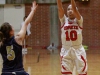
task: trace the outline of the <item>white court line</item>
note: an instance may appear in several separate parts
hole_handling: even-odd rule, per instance
[[[28,74],[31,75],[31,67],[28,67]]]

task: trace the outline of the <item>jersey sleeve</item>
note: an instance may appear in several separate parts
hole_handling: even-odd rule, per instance
[[[65,14],[61,19],[60,17],[61,27],[65,22],[66,18]]]
[[[83,27],[83,18],[82,15],[80,20],[77,20],[78,23],[80,27]]]

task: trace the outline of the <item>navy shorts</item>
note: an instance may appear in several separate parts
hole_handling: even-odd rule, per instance
[[[30,75],[28,73],[24,71],[19,71],[21,72],[4,72],[0,75]]]

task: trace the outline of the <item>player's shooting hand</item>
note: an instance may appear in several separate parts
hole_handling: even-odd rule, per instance
[[[36,11],[36,9],[38,5],[38,3],[37,5],[35,0],[32,4],[32,6],[31,10]]]

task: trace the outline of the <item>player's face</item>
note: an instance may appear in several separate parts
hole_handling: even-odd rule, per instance
[[[74,19],[75,17],[73,12],[72,7],[70,4],[67,9],[67,14],[70,19]]]

